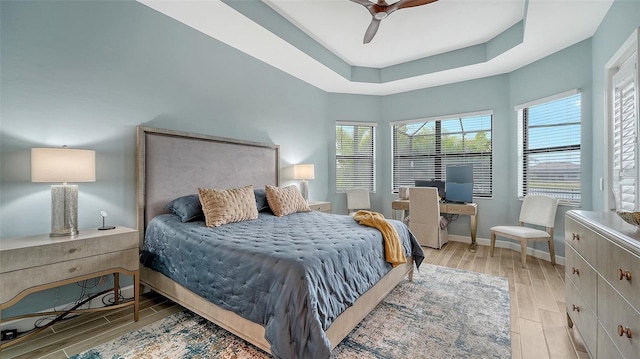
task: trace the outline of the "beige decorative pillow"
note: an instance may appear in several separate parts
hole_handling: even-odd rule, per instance
[[[311,211],[306,201],[302,196],[297,186],[293,185],[285,187],[275,187],[266,185],[265,189],[269,206],[275,215],[279,217],[294,213]]]
[[[240,188],[223,190],[198,188],[199,197],[205,217],[206,225],[210,227],[217,227],[224,224],[259,218],[254,195],[253,187],[250,185]]]

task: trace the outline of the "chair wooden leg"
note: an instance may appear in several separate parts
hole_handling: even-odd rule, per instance
[[[525,240],[521,240],[521,253],[522,267],[525,268],[526,268],[526,257],[527,245],[527,241]]]
[[[554,266],[556,264],[555,255],[554,242],[553,237],[548,241],[549,245],[549,250],[551,262]]]
[[[491,239],[490,252],[490,256],[493,257],[495,244],[496,239],[496,235],[495,232],[491,231]]]

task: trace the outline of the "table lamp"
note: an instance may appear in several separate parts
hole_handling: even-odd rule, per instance
[[[61,182],[62,185],[51,185],[51,237],[64,236],[72,236],[78,234],[78,186],[69,184],[67,182],[95,182],[95,151],[90,150],[70,149],[65,146],[61,148],[31,148],[31,182]]]
[[[300,190],[302,195],[304,199],[308,202],[308,179],[314,179],[314,164],[298,164],[294,166],[294,179],[301,180],[300,185]]]

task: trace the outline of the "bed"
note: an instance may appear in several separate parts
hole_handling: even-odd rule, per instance
[[[259,190],[267,186],[278,186],[280,181],[279,146],[148,127],[137,126],[137,198],[141,256],[141,283],[278,358],[328,358],[332,349],[398,284],[408,275],[410,280],[415,265],[419,265],[423,257],[419,246],[406,226],[398,221],[390,221],[401,236],[407,262],[393,268],[384,262],[380,233],[377,229],[358,225],[350,216],[301,211],[278,218],[268,211],[260,212],[257,219],[227,224],[215,228],[207,227],[202,220],[182,222],[179,217],[165,209],[166,204],[177,198],[197,193],[197,188],[235,188],[246,185]],[[160,257],[174,251],[178,257]],[[338,282],[329,289],[326,281]],[[270,291],[279,293],[269,297]]]

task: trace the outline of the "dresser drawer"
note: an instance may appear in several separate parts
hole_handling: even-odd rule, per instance
[[[571,281],[566,281],[565,286],[565,297],[566,309],[571,318],[574,323],[574,328],[577,328],[581,335],[587,348],[591,354],[596,354],[597,322],[595,314],[589,307],[586,302]]]
[[[597,354],[597,358],[618,359],[625,359],[616,347],[615,345],[602,326],[603,325],[598,325],[598,337]]]
[[[638,358],[640,351],[640,314],[631,307],[626,300],[621,297],[602,277],[599,277],[598,284],[598,320],[615,345],[625,358]],[[626,331],[628,327],[631,333],[631,338],[627,337],[625,332],[621,337],[619,334],[619,325]]]
[[[570,245],[589,263],[596,263],[596,242],[598,236],[601,241],[603,239],[590,229],[586,228],[574,220],[566,216],[565,221],[565,242]]]
[[[117,227],[116,229],[105,231],[91,230],[81,231],[77,236],[60,238],[49,238],[48,235],[41,236],[26,237],[15,241],[20,241],[20,246],[14,249],[10,247],[12,239],[6,240],[7,245],[0,253],[0,271],[4,273],[21,269],[41,266],[91,256],[124,250],[138,247],[138,231],[124,227]]]
[[[595,312],[597,311],[597,273],[594,268],[589,265],[571,246],[567,245],[565,247],[565,276],[567,281],[570,280],[581,294],[591,309]]]
[[[601,276],[605,278],[623,297],[627,299],[636,310],[640,311],[640,258],[625,249],[610,241],[604,239],[597,242],[598,255],[597,262],[597,269]]]
[[[55,282],[120,267],[129,270],[138,270],[139,266],[139,262],[138,257],[139,253],[138,248],[133,248],[122,251],[114,252],[56,263],[15,271],[2,273],[0,276],[3,288],[11,288],[11,291],[5,290],[0,291],[0,303],[5,303],[24,290],[34,287],[47,284],[55,284]]]

